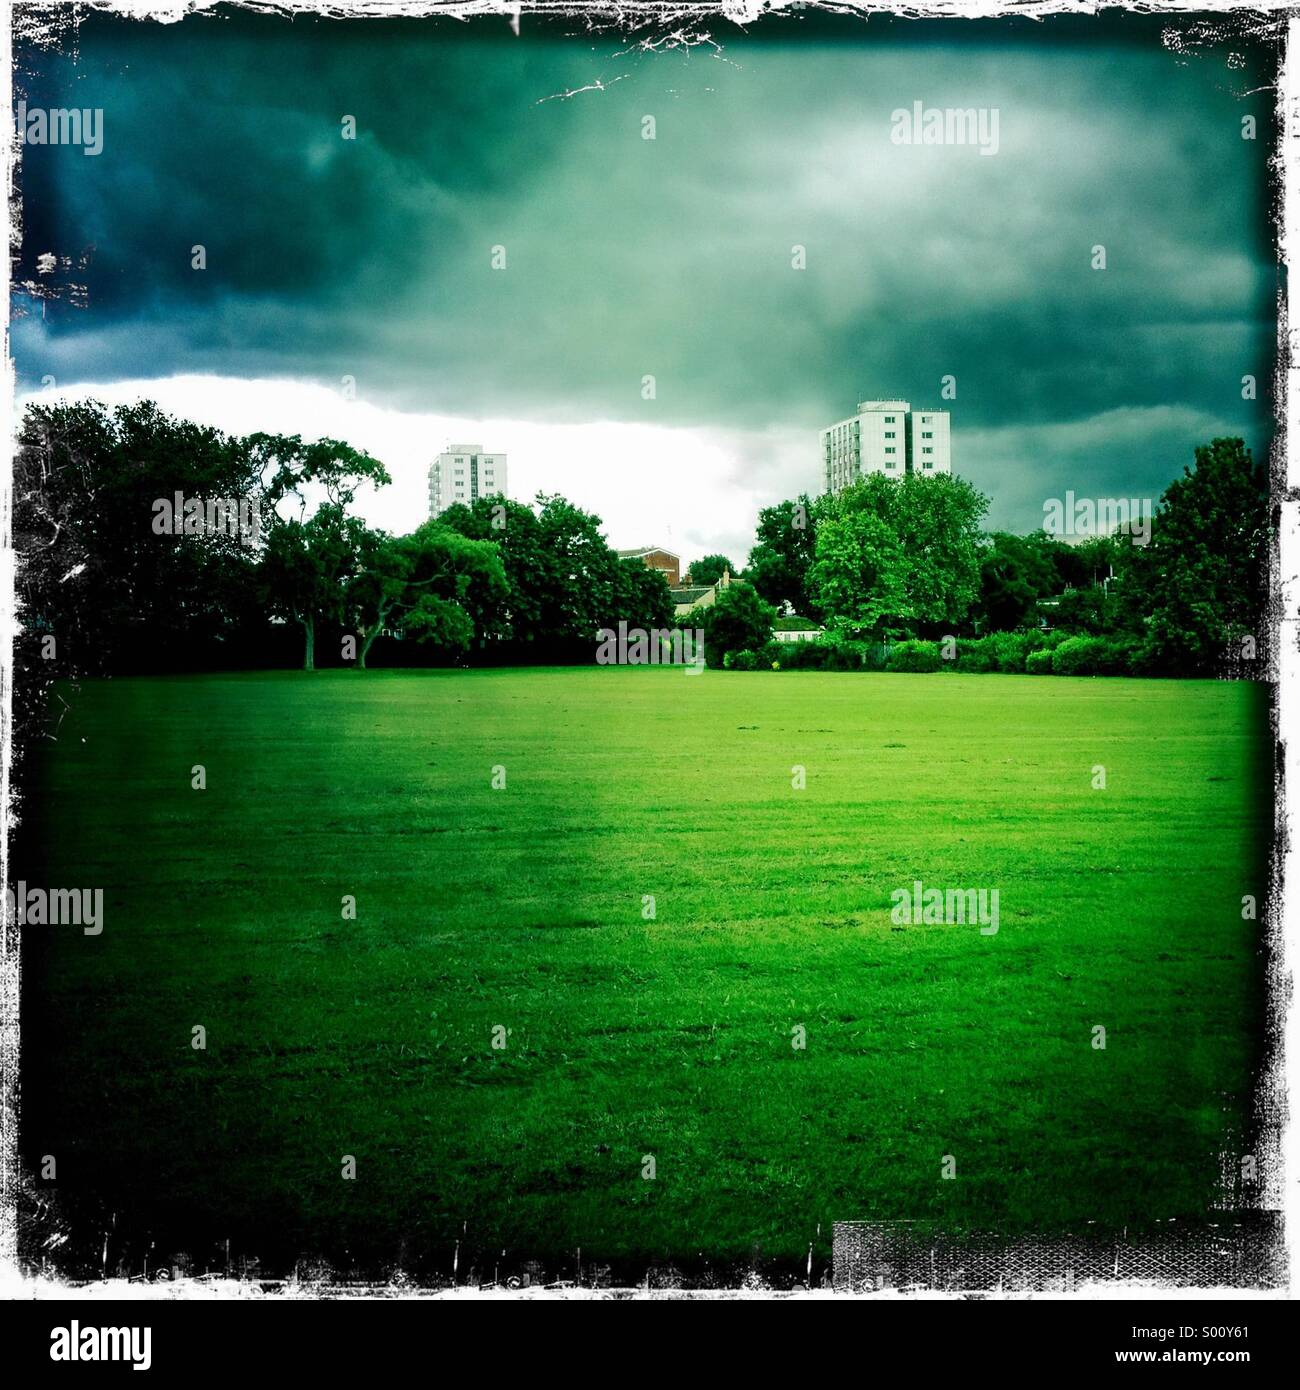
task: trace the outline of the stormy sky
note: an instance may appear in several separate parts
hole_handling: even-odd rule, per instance
[[[509,451],[512,496],[559,489],[603,516],[614,544],[669,543],[686,556],[720,548],[743,562],[757,507],[821,484],[816,432],[868,397],[896,397],[953,410],[953,468],[991,496],[990,523],[1025,531],[1042,523],[1045,497],[1157,496],[1209,437],[1230,432],[1268,448],[1278,285],[1269,214],[1273,49],[1242,37],[1189,49],[1165,19],[913,23],[787,15],[741,29],[710,24],[712,42],[646,52],[634,36],[506,19],[336,22],[219,11],[166,25],[90,16],[62,50],[19,45],[16,95],[31,107],[102,108],[104,150],[28,145],[21,168],[23,243],[17,278],[43,285],[50,297],[18,296],[11,343],[21,393],[156,399],[221,426],[339,433],[385,457],[397,479],[373,518],[401,530],[420,519],[426,463],[453,437]],[[891,112],[923,106],[997,110],[998,151],[892,143]],[[55,291],[63,280],[84,284],[84,306]],[[1259,378],[1259,400],[1241,399],[1246,374]],[[943,377],[956,377],[956,400],[939,400]],[[43,274],[42,252],[73,261]],[[1242,116],[1257,118],[1257,139],[1242,139]],[[806,247],[806,270],[792,269],[792,247]]]

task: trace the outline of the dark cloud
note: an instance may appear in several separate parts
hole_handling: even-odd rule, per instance
[[[962,469],[962,439],[1038,441],[1009,467],[1063,471],[1065,427],[1124,410],[1136,467],[1156,491],[1191,455],[1186,429],[1210,420],[1264,443],[1270,407],[1241,399],[1241,376],[1255,374],[1266,398],[1276,337],[1276,275],[1268,213],[1272,51],[1246,40],[1181,55],[1160,41],[1171,22],[916,25],[760,24],[753,35],[715,29],[724,46],[648,54],[611,35],[510,34],[504,23],[347,23],[226,15],[162,26],[95,17],[82,26],[75,58],[19,53],[20,82],[30,104],[103,107],[105,151],[29,147],[22,166],[25,278],[39,253],[92,251],[88,309],[53,306],[14,322],[19,382],[109,380],[187,372],[357,380],[359,392],[398,408],[541,419],[604,419],[726,427],[818,426],[870,394],[937,403],[940,377],[956,375],[954,458]],[[891,144],[890,112],[912,105],[997,108],[999,153]],[[206,246],[208,269],[190,269],[192,245]],[[1258,139],[1241,139],[1241,116],[1257,117]],[[491,269],[491,247],[505,245],[509,268]],[[343,116],[356,116],[358,139],[340,138]],[[792,246],[806,247],[807,270],[791,269]],[[644,375],[657,377],[656,400],[641,399]],[[1091,269],[1096,244],[1106,246],[1107,270]],[[641,139],[644,117],[655,117],[656,140]],[[1091,447],[1070,434],[1070,460]],[[601,81],[606,89],[547,99]]]

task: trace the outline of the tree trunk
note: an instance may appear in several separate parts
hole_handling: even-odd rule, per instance
[[[305,635],[305,642],[303,666],[303,671],[314,671],[314,654],[315,632],[314,615],[301,620]]]
[[[366,669],[366,657],[373,643],[383,630],[391,609],[391,605],[381,612],[375,624],[367,631],[363,631],[363,640],[357,660],[357,669]]]

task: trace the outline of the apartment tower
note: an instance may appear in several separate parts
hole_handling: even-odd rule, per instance
[[[874,472],[897,478],[913,472],[924,475],[951,472],[950,417],[949,411],[913,410],[908,401],[894,400],[860,401],[857,413],[820,431],[823,491],[836,493],[860,477]]]

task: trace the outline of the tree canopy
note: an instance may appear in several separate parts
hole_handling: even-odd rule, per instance
[[[979,591],[980,523],[987,508],[987,499],[964,480],[948,475],[909,475],[897,480],[870,474],[836,494],[825,495],[816,503],[817,531],[814,562],[808,577],[815,600],[825,615],[828,626],[855,635],[875,637],[922,632],[963,621]]]

